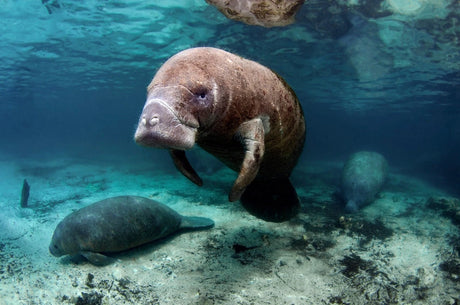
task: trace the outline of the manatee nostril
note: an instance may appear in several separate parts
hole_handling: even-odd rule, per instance
[[[147,122],[145,116],[144,117],[143,116],[141,121],[142,125],[146,126]]]
[[[149,124],[152,126],[156,126],[154,125],[158,124],[159,120],[158,116],[154,116],[150,119]]]

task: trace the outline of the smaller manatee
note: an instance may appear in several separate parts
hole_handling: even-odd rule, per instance
[[[265,27],[284,26],[291,24],[295,21],[295,16],[297,12],[305,2],[305,0],[279,0],[275,1],[271,0],[206,0],[206,2],[214,6],[223,14],[228,18],[251,25],[257,25]]]
[[[360,208],[373,202],[377,194],[381,189],[388,175],[388,164],[384,157],[380,153],[366,151],[362,151],[353,154],[346,162],[343,169],[341,180],[343,197],[346,203],[345,209],[349,212],[355,212]]]
[[[214,223],[211,219],[200,217],[192,217],[182,216],[167,206],[156,201],[137,196],[121,196],[104,199],[76,211],[65,217],[56,227],[49,248],[50,253],[57,257],[67,254],[72,255],[80,254],[86,258],[94,265],[105,265],[111,262],[111,259],[103,254],[118,252],[130,249],[165,237],[181,230],[190,229],[203,229],[212,227]]]

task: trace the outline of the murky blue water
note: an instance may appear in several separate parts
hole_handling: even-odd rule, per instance
[[[2,159],[17,162],[23,158],[84,158],[90,162],[101,160],[136,164],[140,160],[152,160],[156,167],[175,172],[172,163],[164,151],[141,148],[134,143],[133,136],[145,99],[147,86],[156,71],[166,59],[183,49],[200,46],[218,47],[264,64],[283,76],[295,91],[303,107],[307,124],[307,141],[298,167],[305,168],[317,161],[343,162],[351,153],[362,150],[376,150],[386,157],[393,171],[420,179],[452,196],[460,196],[460,5],[458,1],[438,0],[410,1],[417,9],[403,5],[404,0],[372,1],[307,1],[297,15],[295,24],[284,27],[263,28],[229,20],[204,1],[195,0],[177,1],[104,1],[90,0],[22,1],[2,0],[0,6],[0,150]],[[202,158],[209,157],[199,154],[193,158],[201,171],[213,171]],[[383,7],[386,14],[377,14]]]
[[[3,1],[1,11],[1,46],[2,60],[0,64],[1,150],[12,155],[41,153],[84,154],[89,152],[103,154],[143,154],[132,142],[131,137],[145,98],[145,88],[155,72],[167,58],[185,48],[197,46],[219,47],[265,64],[283,76],[295,90],[305,110],[308,128],[304,159],[311,157],[340,158],[363,148],[377,150],[385,154],[391,163],[406,167],[435,178],[446,187],[454,189],[459,185],[460,109],[459,85],[460,58],[459,47],[458,4],[447,1],[427,1],[425,9],[413,15],[394,14],[379,18],[364,15],[371,8],[341,6],[341,13],[334,15],[324,13],[332,4],[316,2],[305,5],[298,14],[296,23],[288,27],[262,28],[228,20],[214,8],[201,1],[182,1],[174,5],[164,1],[55,1],[58,5],[45,5],[38,1],[21,2]]]

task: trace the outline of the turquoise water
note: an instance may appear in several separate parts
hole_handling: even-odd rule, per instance
[[[6,304],[423,304],[455,304],[460,302],[459,262],[460,130],[460,4],[456,1],[421,0],[351,1],[305,1],[291,26],[266,28],[229,20],[214,7],[201,0],[167,1],[38,1],[5,1],[0,4],[0,208],[0,300]],[[296,92],[305,113],[307,135],[304,150],[291,178],[301,201],[301,211],[296,218],[281,224],[267,223],[248,214],[237,202],[227,202],[227,194],[237,175],[197,147],[189,153],[191,163],[204,180],[203,188],[195,186],[177,172],[166,151],[136,146],[132,138],[146,98],[146,88],[156,71],[171,56],[187,48],[201,46],[217,47],[268,66],[284,78]],[[185,215],[211,217],[217,224],[212,230],[179,235],[160,243],[117,255],[117,263],[98,268],[79,258],[54,258],[47,249],[56,224],[70,212],[104,198],[128,194],[148,197],[163,202]],[[349,154],[364,150],[377,151],[386,157],[390,168],[388,180],[374,202],[353,215],[345,213],[340,195],[340,171]],[[28,208],[19,208],[23,179],[31,185]]]

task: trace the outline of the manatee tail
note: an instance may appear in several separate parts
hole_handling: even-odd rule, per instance
[[[213,227],[215,222],[211,219],[203,217],[186,216],[182,216],[182,221],[179,229],[190,230],[207,229]]]
[[[241,202],[248,212],[257,217],[269,222],[281,222],[286,221],[297,215],[300,209],[300,203],[296,191],[287,177],[282,179],[272,179],[268,180],[262,179],[256,179],[247,187],[241,197]]]
[[[350,200],[346,203],[345,210],[348,213],[355,213],[357,212],[359,208],[355,201],[351,200]]]

